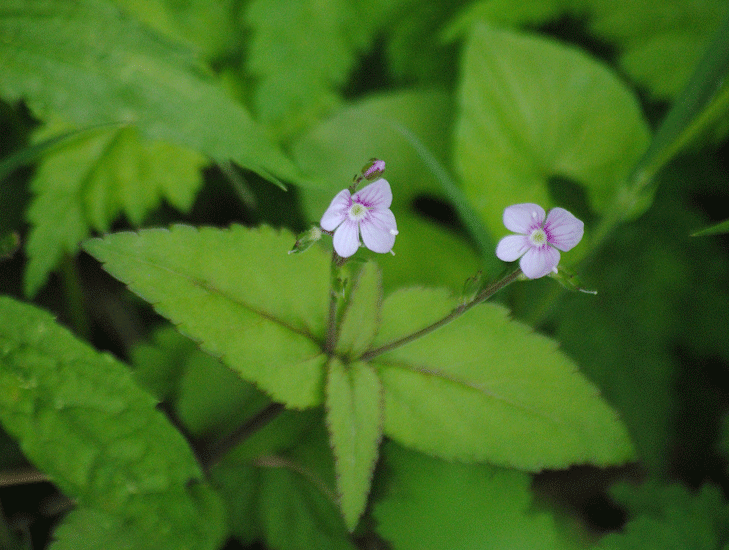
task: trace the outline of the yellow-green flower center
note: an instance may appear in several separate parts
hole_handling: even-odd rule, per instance
[[[548,243],[547,235],[544,230],[540,228],[533,230],[529,237],[530,242],[535,246],[541,246]]]
[[[367,207],[363,205],[358,203],[354,203],[350,208],[349,213],[350,218],[355,221],[359,221],[364,218],[368,211]]]

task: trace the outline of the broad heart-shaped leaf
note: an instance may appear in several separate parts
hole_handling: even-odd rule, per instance
[[[135,127],[111,127],[88,132],[67,142],[44,157],[33,177],[32,186],[35,197],[26,215],[32,226],[25,249],[30,261],[25,273],[25,292],[32,297],[44,283],[50,271],[56,268],[64,254],[75,255],[80,241],[88,237],[91,230],[106,232],[120,212],[124,212],[133,224],[140,225],[148,213],[158,206],[163,199],[182,211],[188,211],[202,182],[200,170],[207,161],[202,155],[160,141],[150,142],[140,138]],[[54,125],[44,129],[40,136],[57,134],[61,129]]]
[[[326,393],[327,424],[335,459],[340,506],[348,529],[353,530],[365,508],[370,488],[370,484],[378,454],[378,449],[382,434],[382,418],[383,414],[382,393],[382,385],[375,371],[367,363],[357,362],[346,365],[334,357],[329,364]]]
[[[530,476],[522,472],[488,466],[445,462],[389,443],[383,447],[383,476],[386,481],[381,497],[374,505],[377,532],[392,545],[393,550],[447,550],[469,548],[522,550],[548,550],[560,548],[554,523],[548,515],[532,510],[532,497],[529,490],[531,481]]]
[[[235,225],[225,230],[177,225],[171,228],[119,233],[85,242],[84,248],[103,263],[106,270],[155,307],[157,311],[177,325],[180,331],[200,343],[205,350],[216,356],[247,380],[254,382],[275,399],[295,408],[316,406],[322,402],[326,357],[323,352],[326,316],[328,310],[330,258],[321,248],[313,247],[304,254],[287,255],[296,238],[291,233],[264,227],[254,230]]]
[[[371,365],[377,369],[385,391],[385,415],[384,434],[404,445],[446,459],[489,462],[496,465],[534,471],[546,468],[562,468],[575,463],[603,465],[623,463],[633,457],[633,449],[625,428],[607,404],[601,400],[595,387],[577,372],[576,365],[558,350],[556,343],[517,322],[509,320],[507,311],[501,306],[490,304],[479,305],[449,324],[414,341],[380,354],[375,350],[430,324],[458,305],[441,291],[410,289],[393,293],[383,303],[382,326],[371,351]]]
[[[636,97],[611,71],[582,52],[552,40],[475,24],[468,39],[463,59],[455,147],[455,160],[463,179],[464,191],[494,235],[505,234],[502,218],[504,208],[514,203],[533,202],[548,208],[553,202],[549,195],[549,181],[553,178],[567,178],[585,187],[591,208],[599,213],[611,206],[618,197],[632,168],[647,147],[649,132]]]
[[[352,290],[339,330],[336,348],[338,355],[348,357],[357,357],[367,350],[375,337],[379,324],[379,314],[382,302],[382,278],[376,263],[368,262],[359,271],[356,282]]]
[[[215,550],[225,536],[223,512],[216,496],[202,481],[202,474],[185,440],[156,407],[156,401],[134,383],[130,370],[107,354],[101,354],[78,340],[47,313],[5,297],[0,298],[0,419],[6,431],[19,440],[23,453],[87,513],[125,523],[129,539],[148,541],[140,548],[204,548]],[[84,534],[77,522],[71,528],[81,548],[91,548],[93,533]],[[110,536],[124,546],[120,530]]]
[[[0,65],[3,71],[0,93],[9,102],[24,99],[38,118],[62,117],[80,127],[112,123],[136,125],[147,138],[165,140],[197,150],[219,161],[232,160],[265,176],[271,175],[296,182],[302,180],[300,173],[254,121],[242,105],[235,102],[195,59],[192,51],[155,33],[132,18],[108,0],[4,0],[0,8]]]

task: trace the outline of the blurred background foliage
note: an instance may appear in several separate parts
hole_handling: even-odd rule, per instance
[[[729,548],[727,506],[729,442],[728,389],[729,240],[726,235],[690,236],[729,217],[729,163],[727,155],[727,3],[722,0],[532,0],[516,3],[505,0],[421,2],[414,0],[80,0],[63,2],[6,0],[0,10],[0,234],[4,236],[0,277],[3,293],[34,300],[99,347],[132,363],[139,383],[155,394],[195,442],[231,430],[267,399],[164,325],[148,306],[127,293],[77,248],[82,239],[103,231],[183,222],[197,225],[266,224],[300,231],[317,221],[330,200],[371,156],[386,159],[399,230],[394,256],[379,257],[386,292],[407,285],[444,286],[457,293],[477,269],[494,279],[500,267],[491,250],[504,231],[499,217],[507,204],[526,201],[567,207],[587,222],[585,243],[563,258],[597,296],[567,292],[550,279],[513,285],[499,297],[517,317],[556,339],[621,415],[633,438],[640,460],[626,467],[602,470],[583,467],[531,477],[513,472],[477,472],[387,445],[373,496],[377,533],[398,548],[439,548],[438,543],[402,529],[403,524],[494,521],[505,533],[484,541],[464,530],[441,547],[548,548]],[[273,502],[286,497],[287,474],[234,466],[252,452],[242,448],[213,474],[237,521],[231,548],[263,540],[270,547],[346,548],[350,543],[323,500],[300,487],[289,512],[316,535],[293,542],[281,530]],[[17,486],[0,490],[8,523],[0,527],[0,546],[12,544],[14,529],[31,517],[37,548],[56,517],[46,505],[54,490],[34,484],[35,508],[25,509]],[[324,480],[332,475],[322,434],[312,433],[307,418],[290,419],[289,438],[251,443],[314,464]],[[0,432],[0,470],[24,466],[22,452]],[[393,487],[434,503],[430,513],[387,496]],[[513,510],[488,504],[509,497]],[[263,519],[246,525],[255,508]],[[485,477],[499,482],[478,490]]]

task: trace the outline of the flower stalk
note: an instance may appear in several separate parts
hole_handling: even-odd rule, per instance
[[[417,331],[378,348],[367,351],[359,359],[363,361],[367,361],[375,357],[392,350],[400,347],[429,334],[453,321],[465,313],[473,307],[489,299],[499,291],[518,279],[523,275],[521,269],[517,269],[501,279],[489,285],[479,292],[472,300],[462,303],[451,311],[449,314],[435,322]]]

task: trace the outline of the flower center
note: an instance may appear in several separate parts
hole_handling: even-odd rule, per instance
[[[532,245],[537,246],[542,246],[548,243],[547,236],[545,232],[542,228],[538,228],[534,230],[529,236],[529,240]]]
[[[367,207],[359,203],[353,203],[349,210],[349,217],[354,221],[359,221],[363,219],[366,215],[368,211]]]

